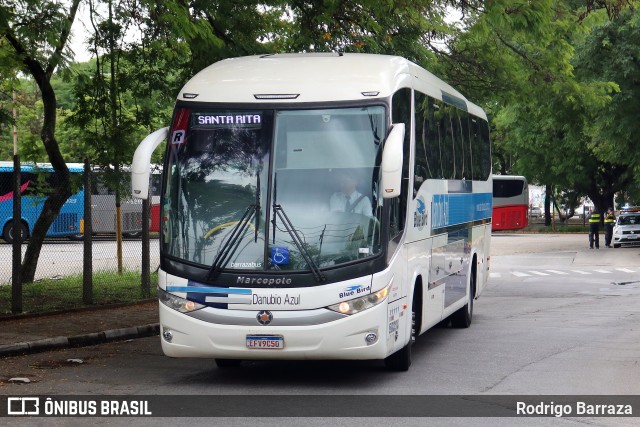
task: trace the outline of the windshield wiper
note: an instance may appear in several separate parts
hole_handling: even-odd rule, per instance
[[[235,225],[232,229],[228,239],[221,247],[208,272],[207,276],[207,280],[211,280],[224,267],[234,254],[242,240],[242,236],[255,215],[255,222],[254,226],[255,230],[255,242],[257,242],[260,222],[260,212],[261,208],[260,203],[260,176],[258,170],[256,173],[256,194],[255,203],[248,206],[240,220]]]
[[[285,229],[290,236],[310,268],[317,282],[321,282],[326,280],[326,278],[311,257],[302,240],[284,211],[281,205],[277,204],[277,172],[274,176],[273,205],[272,206],[273,214],[271,222],[273,229],[273,243],[275,243],[276,233],[276,218],[280,217]]]
[[[231,258],[234,254],[242,240],[242,236],[250,223],[253,217],[259,209],[258,204],[252,204],[248,206],[240,220],[235,224],[230,233],[229,237],[219,250],[217,255],[207,274],[207,280],[210,280],[215,277]]]
[[[273,222],[274,229],[276,225],[275,220],[276,215],[280,218],[287,232],[300,252],[313,274],[316,281],[321,282],[325,281],[326,279],[325,275],[320,270],[317,265],[313,260],[299,235],[293,226],[293,225],[284,211],[281,205],[273,204],[274,215]]]

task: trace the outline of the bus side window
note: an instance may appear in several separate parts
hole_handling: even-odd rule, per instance
[[[429,125],[428,120],[429,97],[417,91],[414,92],[415,118],[415,150],[414,173],[414,181],[413,196],[415,197],[420,187],[427,179],[432,178],[432,174],[429,170],[428,157],[428,145],[427,134]]]
[[[410,148],[411,124],[411,89],[404,88],[397,91],[392,98],[392,123],[404,123],[406,131],[403,146],[403,166],[401,190],[401,195],[390,200],[389,236],[389,240],[397,244],[403,232],[405,227],[407,203],[410,179],[409,174]],[[388,252],[390,256],[394,252],[390,249]]]

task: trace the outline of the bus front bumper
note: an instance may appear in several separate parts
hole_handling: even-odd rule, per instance
[[[262,326],[256,321],[256,326],[225,325],[210,323],[180,313],[160,303],[161,344],[164,354],[171,357],[186,357],[219,358],[254,360],[261,359],[271,360],[280,359],[350,359],[354,360],[383,359],[388,355],[388,348],[394,337],[388,335],[387,314],[387,301],[365,311],[337,320],[322,324],[301,326]],[[248,337],[257,336],[282,337],[282,348],[266,349],[249,348]],[[277,316],[279,312],[275,311],[273,316]]]

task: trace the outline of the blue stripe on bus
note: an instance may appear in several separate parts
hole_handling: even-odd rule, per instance
[[[431,225],[432,229],[440,228],[482,220],[492,216],[492,193],[481,193],[461,194],[442,194],[434,195],[432,199],[431,214]]]
[[[251,289],[224,288],[215,287],[193,286],[167,286],[166,289],[169,292],[175,292],[198,293],[212,293],[224,295],[251,295],[252,293]]]

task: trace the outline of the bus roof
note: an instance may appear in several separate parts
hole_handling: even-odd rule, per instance
[[[302,54],[273,54],[231,58],[217,62],[199,72],[180,91],[178,100],[198,102],[250,103],[265,102],[292,103],[305,103],[335,101],[348,101],[389,97],[399,88],[412,86],[433,97],[442,100],[443,96],[465,103],[469,112],[486,120],[485,113],[451,86],[413,62],[398,56],[350,53],[306,53]]]

